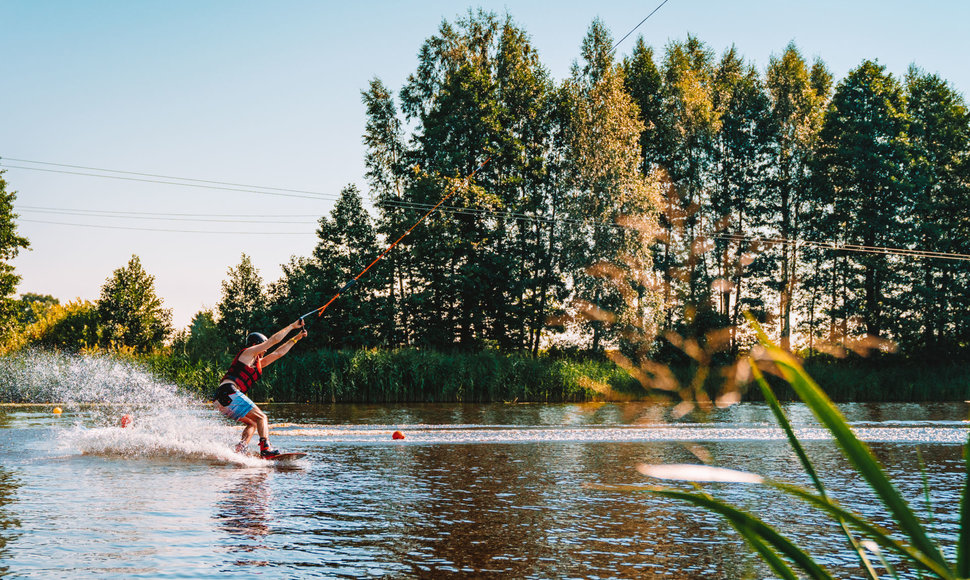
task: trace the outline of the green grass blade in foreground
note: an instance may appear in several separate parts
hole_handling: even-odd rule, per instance
[[[966,466],[964,492],[961,500],[960,517],[960,526],[957,550],[957,574],[963,578],[970,578],[970,439],[964,448],[964,458]]]
[[[883,566],[894,580],[900,580],[899,576],[892,563],[887,560],[883,552],[876,543],[866,539],[865,543],[867,548],[878,557]],[[922,578],[922,574],[919,574],[919,578]]]
[[[827,580],[834,578],[820,566],[805,552],[762,521],[740,510],[704,494],[700,494],[671,490],[652,490],[650,493],[670,498],[684,500],[719,514],[727,519],[742,535],[753,534],[788,558],[812,579]]]
[[[922,453],[917,446],[916,451],[921,476],[926,514],[928,527],[932,529],[934,521],[930,491],[930,487],[926,464],[923,458]]]
[[[804,469],[811,479],[818,492],[823,498],[828,497],[824,486],[807,454],[796,435],[776,396],[753,359],[748,358],[753,374],[761,389],[763,396],[768,403],[777,421],[784,431],[789,442],[799,459]],[[854,536],[843,519],[836,517],[850,546],[856,554],[862,566],[870,578],[877,579],[878,575],[872,564],[867,556],[863,547]]]
[[[867,446],[857,438],[840,412],[817,384],[806,373],[792,355],[774,345],[753,319],[748,318],[756,330],[768,356],[777,367],[799,397],[810,409],[818,421],[830,431],[847,458],[875,492],[891,514],[903,533],[907,535],[915,548],[944,567],[948,566],[937,545],[930,539],[918,518],[890,481],[878,461]]]
[[[750,367],[765,399],[779,424],[785,433],[788,440],[799,459],[803,468],[809,476],[819,493],[825,495],[824,487],[814,467],[796,436],[790,422],[785,414],[777,398],[754,361],[749,358]]]
[[[855,528],[869,539],[911,561],[918,567],[937,576],[947,579],[955,578],[952,571],[947,567],[929,558],[918,550],[893,538],[889,531],[866,520],[859,515],[846,510],[829,498],[813,494],[803,488],[793,485],[765,479],[765,483],[801,499],[843,521]]]
[[[737,530],[768,565],[779,577],[788,580],[799,580],[797,575],[787,563],[775,553],[767,543],[754,532],[743,526],[736,528]]]

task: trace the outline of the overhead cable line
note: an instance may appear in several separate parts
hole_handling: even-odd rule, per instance
[[[111,210],[97,210],[86,208],[61,208],[40,206],[22,205],[18,204],[14,207],[18,211],[24,210],[41,211],[66,211],[82,213],[99,214],[111,214],[121,217],[132,216],[130,217],[143,216],[174,217],[199,218],[209,218],[212,214],[185,213],[147,212],[133,211]],[[258,214],[219,214],[223,217],[232,218],[306,218],[306,213],[290,214],[269,214],[262,213]]]
[[[236,183],[176,177],[162,175],[11,158],[0,158],[0,168],[11,168],[194,187],[313,199],[336,199],[334,195],[302,190],[272,187],[250,186]],[[723,233],[710,233],[707,237],[742,243],[775,245],[790,244],[835,251],[968,261],[970,254],[852,244],[838,242],[762,237]],[[235,223],[251,223],[245,219],[234,220],[209,218],[200,214],[164,214],[160,213],[58,208],[43,208],[35,206],[18,206],[19,210],[68,215],[117,218],[152,219],[171,221]],[[635,229],[618,223],[534,215],[518,212],[502,212],[481,208],[440,205],[439,211],[456,215],[502,217],[513,220],[540,223],[627,229]],[[245,232],[225,232],[202,230],[181,230],[86,224],[24,219],[25,222],[95,228],[182,233],[232,234]],[[375,205],[422,212],[436,206],[429,204],[384,199]],[[2,165],[2,159],[67,168],[116,173],[115,175],[8,165]],[[254,218],[257,223],[297,224],[310,222],[267,221],[266,217],[301,217],[300,215],[270,216],[264,215],[228,215],[223,217]],[[251,232],[266,235],[305,235],[299,232]],[[670,0],[665,0],[646,17],[651,16]],[[163,181],[147,177],[164,179],[178,181]]]
[[[154,232],[203,234],[228,235],[313,235],[313,232],[280,231],[276,232],[246,230],[240,231],[188,230],[118,226],[61,222],[43,220],[25,219],[18,220],[23,222],[47,224],[102,229],[109,229],[139,231]]]
[[[549,223],[553,222],[582,224],[587,223],[593,223],[592,221],[576,220],[565,218],[554,218],[550,216],[538,216],[525,213],[507,212],[497,211],[481,208],[444,205],[440,207],[440,211],[461,215],[485,215],[493,217],[503,217],[515,220],[520,220],[544,223]],[[389,200],[375,202],[375,205],[420,211],[427,210],[433,206],[430,204]],[[603,225],[613,226],[613,224],[602,221]]]
[[[771,245],[794,244],[821,249],[859,253],[882,254],[922,258],[936,258],[965,261],[970,259],[970,254],[965,254],[925,250],[863,245],[826,241],[815,241],[795,239],[750,237],[737,234],[711,234],[709,237],[734,241],[754,243],[762,243]]]
[[[304,225],[317,223],[314,221],[308,221],[304,215],[300,221],[290,220],[274,220],[259,216],[249,216],[250,219],[226,219],[203,216],[168,216],[164,214],[153,215],[149,214],[140,214],[136,212],[119,212],[88,210],[56,209],[32,209],[26,208],[16,208],[18,212],[104,218],[167,221],[226,223],[250,223]]]
[[[891,255],[919,258],[933,258],[963,261],[970,261],[970,254],[965,254],[925,250],[862,245],[828,241],[818,241],[772,237],[772,238],[715,232],[701,235],[705,237],[742,243],[776,245],[789,244],[828,250],[861,253]],[[441,206],[438,210],[445,213],[474,216],[505,217],[518,221],[528,221],[537,223],[576,225],[628,230],[635,230],[636,228],[612,222],[533,216],[457,206]],[[424,204],[390,201],[385,201],[377,204],[420,212],[431,206]]]
[[[632,29],[630,31],[614,44],[609,53],[612,54],[622,42],[632,34],[662,7],[670,0],[664,0],[652,11]]]
[[[224,186],[202,183],[194,183],[190,181],[170,181],[159,179],[154,179],[84,172],[80,171],[63,170],[3,164],[0,169],[17,169],[62,174],[86,176],[128,181],[169,185],[226,191],[230,191],[295,198],[320,200],[324,199],[331,200],[338,199],[336,195],[316,192],[296,193],[286,193],[278,191],[269,191],[259,186],[248,186],[236,187]]]
[[[0,157],[0,166],[4,160],[9,160],[14,162],[99,172],[98,174],[90,174],[84,173],[80,175],[89,175],[101,177],[110,177],[110,175],[100,175],[104,174],[115,174],[155,178],[180,182],[192,182],[202,184],[222,186],[237,188],[245,188],[245,191],[273,191],[287,193],[305,194],[333,198],[337,196],[314,191],[266,186],[258,186],[229,182],[172,176],[159,174],[110,169],[87,166],[31,160],[8,157]],[[43,170],[40,168],[7,165],[6,167],[31,170]]]
[[[961,261],[970,261],[970,254],[965,254],[925,250],[849,244],[839,242],[752,236],[727,233],[708,233],[706,237],[741,243],[775,245],[788,244],[827,250],[860,253],[890,255],[918,258],[931,258]],[[636,228],[611,222],[544,216],[533,216],[521,213],[504,212],[475,208],[443,205],[436,209],[444,213],[477,217],[503,217],[514,221],[560,225],[631,230]],[[107,217],[196,222],[248,223],[309,225],[314,222],[277,221],[262,219],[246,220],[216,219],[201,217],[197,214],[148,214],[173,217],[140,217],[136,215],[99,215],[98,210],[69,210],[46,209],[39,212],[90,217]],[[246,232],[227,232],[221,231],[168,229],[73,223],[22,218],[23,222],[95,228],[180,233],[233,234]],[[429,204],[387,201],[377,204],[422,214],[433,206]],[[255,234],[268,235],[306,235],[301,232],[274,232],[250,231]],[[148,212],[105,212],[101,213],[135,214]],[[235,216],[240,217],[259,217],[255,216]]]

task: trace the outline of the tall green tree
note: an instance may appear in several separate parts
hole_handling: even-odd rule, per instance
[[[29,240],[18,234],[15,221],[18,216],[14,212],[13,206],[16,199],[16,192],[7,190],[7,183],[4,177],[5,171],[0,170],[0,331],[6,332],[12,328],[16,320],[17,310],[16,300],[12,299],[21,277],[15,274],[15,268],[10,262],[18,255],[21,250],[29,247]]]
[[[662,124],[663,104],[663,92],[662,76],[655,62],[653,49],[646,44],[643,38],[639,36],[631,56],[623,60],[624,80],[625,86],[639,108],[641,120],[644,126],[640,139],[640,147],[643,160],[642,173],[647,176],[659,168],[664,159],[662,155],[660,128]]]
[[[710,306],[711,270],[708,263],[707,233],[712,229],[709,219],[706,180],[711,173],[713,141],[719,125],[719,113],[715,105],[714,55],[710,48],[694,36],[688,36],[686,41],[669,43],[665,50],[662,72],[664,80],[663,121],[660,134],[666,170],[669,176],[671,191],[666,197],[662,223],[664,228],[657,263],[664,277],[665,289],[666,327],[671,328],[682,318],[691,318],[690,313]]]
[[[908,123],[903,92],[899,82],[880,65],[872,61],[864,61],[837,86],[821,130],[813,168],[822,187],[815,210],[828,210],[829,232],[838,242],[867,247],[904,247],[908,244],[906,223],[912,207],[907,171],[910,155],[907,137]],[[835,259],[842,262],[834,287],[839,288],[836,299],[844,312],[842,321],[843,335],[853,332],[848,316],[857,303],[861,320],[861,332],[872,338],[891,338],[899,312],[891,309],[890,289],[896,282],[896,270],[890,267],[890,259],[884,253],[854,253],[845,256],[836,253]]]
[[[320,218],[317,233],[318,241],[313,253],[312,271],[315,278],[313,293],[327,300],[376,258],[378,254],[376,233],[370,216],[363,206],[359,190],[352,184],[342,190],[330,214]],[[325,338],[330,348],[356,348],[376,346],[380,335],[383,293],[387,285],[388,271],[382,267],[387,265],[378,263],[350,290],[324,312],[325,324],[317,334]]]
[[[527,310],[548,308],[555,285],[556,260],[550,257],[549,248],[555,245],[555,231],[549,217],[556,211],[555,200],[550,198],[554,165],[547,164],[547,152],[552,148],[552,117],[551,84],[525,34],[507,17],[503,20],[491,13],[473,12],[453,23],[445,22],[421,48],[417,71],[410,76],[401,94],[402,110],[414,127],[410,159],[416,164],[406,188],[407,202],[413,207],[430,207],[456,186],[452,204],[465,209],[422,225],[408,240],[415,256],[415,277],[411,290],[414,334],[423,344],[449,348],[476,348],[487,345],[510,349],[538,343],[545,321],[542,314],[530,316]],[[470,185],[461,180],[490,154],[501,160],[485,166]]]
[[[499,109],[495,97],[495,57],[501,24],[495,15],[478,11],[453,23],[443,22],[437,34],[425,41],[419,53],[418,68],[409,78],[401,93],[402,110],[414,126],[412,157],[420,169],[414,176],[408,190],[409,203],[430,208],[454,187],[459,188],[452,200],[455,206],[491,210],[495,201],[483,187],[466,187],[460,180],[484,160],[497,134]],[[482,303],[490,292],[501,292],[479,261],[489,241],[487,219],[477,210],[426,222],[411,240],[419,281],[411,297],[411,303],[422,306],[414,316],[415,336],[421,343],[445,348],[478,346],[485,330],[487,312]],[[491,166],[476,177],[476,184],[490,183]]]
[[[215,307],[218,315],[217,325],[232,348],[244,346],[246,337],[251,331],[267,333],[269,325],[267,299],[261,275],[248,255],[242,253],[239,265],[228,269],[228,278],[221,283],[221,298]]]
[[[911,223],[916,249],[965,254],[970,252],[970,174],[967,170],[970,159],[970,114],[963,98],[945,80],[911,66],[905,78],[908,114],[911,120],[908,133],[912,154],[910,181],[913,185],[914,207]],[[967,302],[965,298],[968,270],[964,264],[944,260],[924,259],[910,263],[911,282],[917,302],[908,304],[916,316],[908,317],[917,327],[908,329],[911,335],[910,341],[929,353],[947,354],[965,335],[957,328],[968,328]]]
[[[494,184],[501,210],[494,223],[495,238],[494,255],[487,266],[507,274],[494,282],[504,291],[492,295],[486,306],[495,313],[485,339],[505,349],[528,349],[537,354],[549,315],[559,302],[563,287],[556,218],[563,210],[558,185],[564,177],[562,167],[555,159],[556,143],[554,139],[560,120],[555,86],[533,47],[527,34],[507,18],[502,25],[496,58],[497,99],[500,112],[495,156],[504,169],[495,176]]]
[[[828,97],[827,70],[819,60],[811,70],[794,43],[790,43],[780,57],[771,57],[767,71],[767,86],[771,96],[773,118],[776,125],[777,144],[776,185],[769,190],[773,211],[769,217],[773,236],[779,238],[776,292],[778,296],[778,312],[780,343],[782,348],[789,349],[792,335],[792,312],[799,260],[797,241],[805,231],[805,214],[808,209],[809,160],[816,143]]]
[[[320,270],[313,257],[299,256],[291,256],[289,262],[281,265],[282,275],[278,280],[270,284],[267,290],[267,297],[272,328],[278,328],[290,323],[295,319],[313,309],[321,306],[333,296],[324,294],[332,287],[328,284],[325,289],[321,281]],[[326,342],[318,330],[312,328],[306,339],[305,347],[322,347]],[[317,317],[308,317],[308,321],[312,323]]]
[[[188,328],[178,333],[173,343],[173,351],[183,354],[190,360],[194,362],[214,362],[218,361],[231,350],[222,331],[218,327],[213,310],[207,309],[196,313],[191,320]],[[233,343],[233,353],[239,346]]]
[[[115,270],[102,287],[96,306],[102,332],[101,339],[105,346],[128,346],[139,352],[149,352],[160,347],[171,332],[171,310],[162,308],[162,300],[157,296],[154,286],[154,278],[145,271],[138,256],[133,255],[126,266]]]
[[[611,72],[615,65],[613,53],[613,39],[612,34],[601,19],[597,17],[592,21],[582,42],[580,50],[581,59],[573,64],[571,72],[571,78],[578,83],[589,86],[596,86],[605,76]]]
[[[648,283],[653,266],[649,243],[657,233],[656,214],[659,204],[659,190],[641,171],[640,138],[644,128],[639,109],[625,87],[622,67],[605,57],[612,42],[599,21],[593,21],[583,45],[584,65],[575,64],[567,88],[573,106],[569,128],[569,157],[574,174],[567,208],[574,224],[568,236],[568,260],[574,298],[589,318],[591,350],[598,351],[619,330],[633,326],[650,329],[654,326],[657,300]],[[615,319],[621,324],[604,324]]]
[[[772,120],[770,99],[763,81],[753,67],[745,65],[732,49],[726,52],[719,66],[716,81],[720,126],[715,138],[714,171],[710,196],[710,213],[715,232],[713,245],[717,268],[715,306],[720,317],[732,330],[732,350],[739,348],[737,332],[743,311],[764,313],[765,280],[770,278],[768,261],[763,244],[751,241],[765,233],[764,225],[772,211],[766,200],[771,187],[776,148],[776,128]]]
[[[408,210],[404,196],[408,169],[407,149],[403,141],[404,137],[402,124],[392,94],[381,80],[374,78],[362,95],[367,119],[363,139],[366,149],[365,159],[366,175],[379,215],[375,226],[377,234],[388,240],[397,239],[409,226],[408,220],[414,215]],[[386,311],[381,317],[384,327],[381,332],[388,346],[408,345],[411,341],[410,322],[406,305],[412,284],[413,256],[409,251],[391,252],[386,258],[388,268]]]

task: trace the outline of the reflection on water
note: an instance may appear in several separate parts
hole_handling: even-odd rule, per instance
[[[268,564],[266,560],[257,561],[246,559],[243,555],[267,548],[261,541],[271,532],[271,518],[270,505],[272,501],[272,488],[268,483],[269,473],[263,469],[237,478],[231,478],[227,487],[220,492],[223,498],[217,502],[214,517],[219,527],[232,537],[234,542],[226,552],[230,554],[238,554],[238,558],[233,564],[240,566],[263,566]]]
[[[8,543],[15,541],[18,536],[18,530],[21,524],[14,516],[9,506],[14,501],[15,495],[20,485],[15,475],[0,462],[0,577],[9,572],[9,567],[6,563],[8,548]],[[4,409],[0,409],[0,434],[9,425],[10,417]]]
[[[20,522],[14,518],[8,506],[13,502],[19,483],[12,473],[0,465],[0,577],[9,571],[9,567],[5,563],[8,550],[7,545],[18,537],[17,531],[20,526]]]
[[[636,470],[638,463],[710,463],[808,485],[788,444],[774,435],[769,409],[747,404],[708,416],[670,424],[663,409],[637,404],[565,405],[336,406],[269,406],[275,445],[310,455],[294,469],[276,469],[270,464],[216,461],[209,452],[174,456],[171,449],[193,449],[183,443],[154,454],[136,450],[129,455],[81,453],[71,438],[77,428],[38,413],[14,411],[0,434],[0,498],[0,574],[45,577],[163,576],[216,577],[243,571],[268,577],[509,577],[766,578],[772,576],[725,521],[677,502],[637,493],[602,491],[593,486],[646,482]],[[968,432],[966,405],[847,406],[846,413],[858,431],[877,434],[870,443],[901,491],[932,526],[947,555],[954,558],[959,498],[963,483],[961,451]],[[710,487],[711,492],[753,512],[798,541],[838,577],[857,577],[860,572],[836,525],[776,491],[759,486],[722,484]],[[859,478],[849,470],[832,442],[820,437],[805,442],[830,492],[843,504],[888,526],[892,524]],[[818,428],[801,406],[788,407],[798,428],[807,434]],[[125,449],[109,440],[116,435],[132,446],[130,434],[99,429],[107,450]],[[932,501],[926,506],[919,451]],[[405,431],[405,441],[391,440],[391,431]],[[916,577],[903,568],[902,578]]]
[[[221,493],[226,497],[217,503],[215,517],[219,522],[221,528],[233,535],[257,542],[269,533],[270,527],[269,523],[270,517],[269,509],[272,490],[267,484],[268,472],[258,471],[240,478],[231,480],[230,486]]]

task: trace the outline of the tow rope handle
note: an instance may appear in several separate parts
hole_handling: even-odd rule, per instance
[[[341,295],[357,284],[357,278],[354,278],[337,291],[337,292],[324,306],[313,310],[299,317],[300,321],[317,312],[318,316],[322,315],[323,311],[334,301]]]

